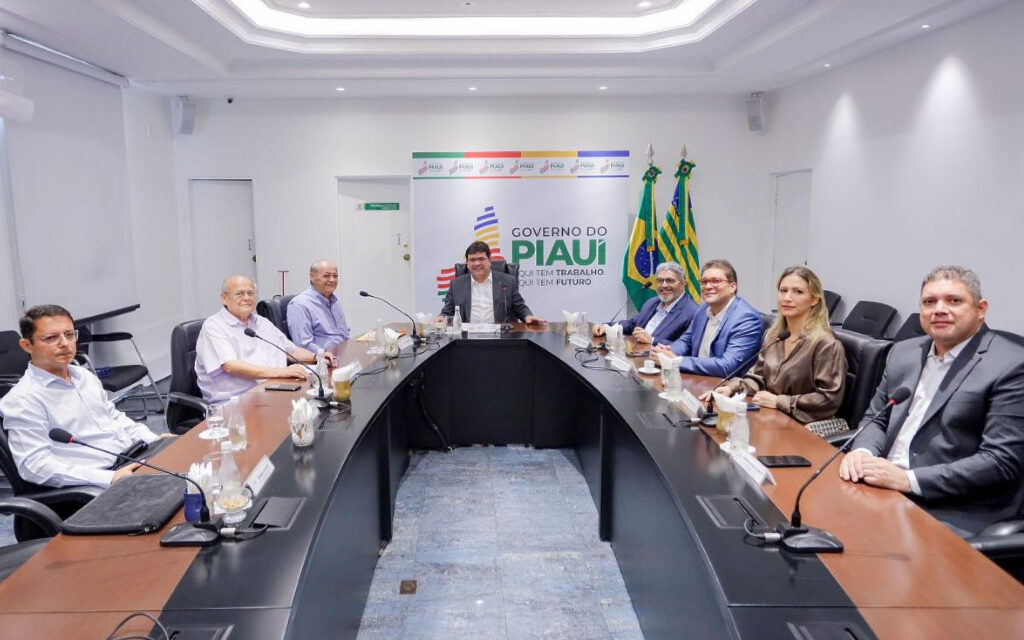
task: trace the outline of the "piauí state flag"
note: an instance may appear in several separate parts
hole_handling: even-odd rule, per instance
[[[648,300],[656,295],[654,287],[654,275],[658,262],[657,237],[656,233],[657,225],[654,197],[654,185],[661,170],[651,164],[643,177],[644,185],[641,203],[624,258],[622,278],[627,291],[627,295],[637,310]],[[646,289],[642,288],[646,282],[652,285]]]
[[[693,300],[699,303],[701,299],[700,292],[700,271],[699,250],[693,215],[689,186],[689,181],[696,164],[682,159],[676,171],[677,185],[669,208],[659,234],[659,244],[660,262],[677,262],[686,272],[686,291]]]

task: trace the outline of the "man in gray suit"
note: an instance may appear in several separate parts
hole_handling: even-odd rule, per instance
[[[522,321],[528,324],[542,324],[546,322],[533,314],[520,294],[517,278],[505,273],[493,272],[491,268],[490,249],[486,243],[475,241],[469,245],[465,253],[468,272],[453,279],[445,298],[441,316],[454,316],[455,306],[459,306],[463,322],[498,324]]]
[[[898,342],[890,352],[883,378],[867,415],[882,411],[891,393],[901,386],[913,391],[912,399],[870,421],[839,467],[842,479],[902,491],[961,536],[973,535],[990,523],[1021,514],[1024,492],[1024,346],[992,331],[983,323],[989,302],[982,298],[979,277],[971,270],[954,266],[938,267],[926,276],[921,288],[920,317],[926,336]]]

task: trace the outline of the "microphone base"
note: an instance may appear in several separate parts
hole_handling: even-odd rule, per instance
[[[219,532],[213,528],[203,528],[195,523],[183,522],[171,527],[160,539],[160,547],[206,547],[215,544],[220,538]]]
[[[783,536],[779,543],[782,548],[794,553],[838,553],[844,550],[843,543],[830,532],[813,527],[803,527],[793,528],[780,524],[779,531]]]
[[[700,424],[704,426],[710,427],[714,427],[716,426],[718,414],[712,411],[710,412],[706,412],[700,419]]]

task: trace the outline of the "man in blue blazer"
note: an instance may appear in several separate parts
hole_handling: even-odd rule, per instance
[[[675,262],[668,262],[658,265],[655,275],[658,296],[648,300],[634,317],[616,323],[623,327],[623,334],[632,335],[636,342],[648,344],[669,344],[676,340],[689,326],[699,306],[685,293],[686,285],[686,276],[684,270]],[[594,325],[594,335],[599,336],[604,334],[603,325]]]
[[[679,370],[688,373],[720,377],[724,377],[734,372],[736,367],[755,354],[761,347],[764,330],[760,315],[751,305],[737,295],[738,285],[735,270],[727,260],[711,260],[704,264],[701,273],[701,291],[704,302],[697,310],[690,325],[680,338],[668,346],[659,346],[652,349],[652,353],[664,352],[683,357]]]

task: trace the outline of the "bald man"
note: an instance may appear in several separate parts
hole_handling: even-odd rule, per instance
[[[314,352],[321,348],[326,350],[349,338],[350,333],[340,301],[335,293],[339,283],[339,270],[336,264],[327,260],[318,260],[311,265],[309,272],[310,287],[293,298],[288,305],[286,317],[289,331],[293,342],[299,346]]]
[[[279,347],[299,362],[315,363],[315,354],[294,344],[267,319],[255,313],[257,294],[255,282],[244,276],[230,276],[223,282],[221,294],[222,309],[205,321],[197,341],[195,369],[199,386],[206,401],[215,404],[223,403],[257,385],[262,379],[306,379],[309,370],[298,364],[288,364],[285,354],[270,344],[244,334],[245,328],[251,328],[261,337]]]

